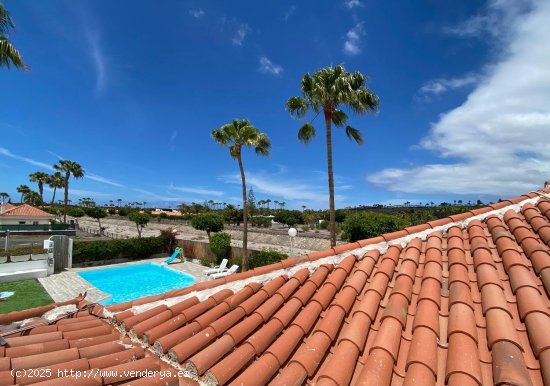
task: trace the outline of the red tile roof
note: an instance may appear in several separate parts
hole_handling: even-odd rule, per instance
[[[27,204],[23,204],[18,206],[12,206],[12,208],[5,210],[0,216],[8,216],[29,217],[53,217],[53,215],[42,210]]]
[[[205,381],[209,384],[276,385],[480,385],[550,385],[550,201],[547,197],[550,188],[487,207],[378,237],[291,259],[219,280],[195,284],[191,287],[104,308],[96,306],[93,313],[106,316],[130,337],[149,347],[146,355],[160,356],[177,368],[185,369],[188,373],[180,382]],[[63,352],[63,363],[74,359],[76,352]],[[89,333],[98,327],[81,325],[80,333]],[[37,336],[53,333],[43,328]],[[79,359],[87,358],[86,353],[79,352]]]

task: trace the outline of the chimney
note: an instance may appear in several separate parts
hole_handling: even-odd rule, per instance
[[[4,213],[5,209],[5,205],[3,201],[1,204],[0,202],[0,215]]]
[[[546,180],[548,181],[545,181],[544,186],[544,188],[550,188],[550,180]]]

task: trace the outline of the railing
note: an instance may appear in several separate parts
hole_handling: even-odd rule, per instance
[[[70,224],[43,224],[39,225],[25,224],[16,224],[10,225],[6,224],[4,225],[0,225],[0,233],[7,230],[12,231],[40,231],[61,230],[66,230],[70,228]]]

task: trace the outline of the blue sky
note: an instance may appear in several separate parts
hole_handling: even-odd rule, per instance
[[[0,70],[3,91],[0,98],[0,189],[18,199],[16,186],[28,183],[28,173],[45,169],[62,158],[78,161],[85,169],[87,178],[71,183],[71,199],[87,196],[101,202],[119,198],[162,206],[210,200],[237,204],[241,193],[237,165],[225,149],[212,142],[209,132],[236,117],[246,118],[272,138],[272,156],[264,159],[249,152],[243,157],[249,183],[257,197],[287,202],[287,207],[328,207],[324,129],[320,120],[315,121],[319,136],[307,147],[299,143],[296,136],[300,123],[290,118],[283,106],[288,97],[298,94],[302,75],[330,65],[344,64],[348,70],[359,70],[369,77],[369,86],[381,99],[379,114],[351,118],[351,125],[363,131],[365,145],[352,144],[340,129],[333,132],[337,207],[359,204],[454,200],[488,200],[521,194],[539,187],[550,177],[550,22],[550,2],[521,0],[392,2],[356,0],[326,2],[310,1],[133,1],[3,0],[18,28],[10,36],[33,71]]]

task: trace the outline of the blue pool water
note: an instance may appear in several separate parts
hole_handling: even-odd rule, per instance
[[[175,289],[186,287],[191,285],[195,282],[195,278],[188,274],[170,269],[159,264],[151,263],[143,263],[119,267],[102,269],[79,272],[79,275],[99,289],[113,296],[100,303],[105,305],[129,301],[141,297],[151,295],[155,295]]]

